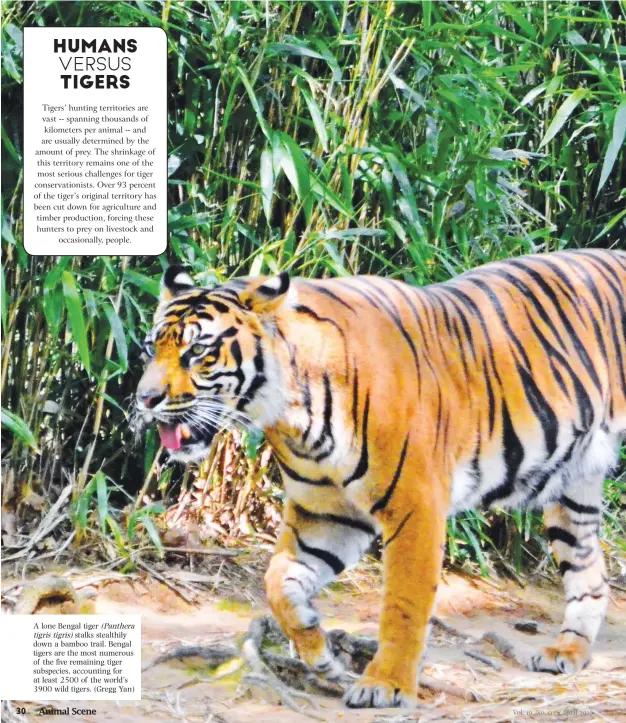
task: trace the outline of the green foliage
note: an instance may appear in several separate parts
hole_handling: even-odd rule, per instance
[[[597,244],[626,247],[624,132],[626,125],[626,4],[563,1],[381,2],[209,0],[205,2],[42,2],[3,4],[2,237],[4,251],[2,285],[3,359],[2,382],[8,434],[7,464],[26,480],[56,490],[67,472],[86,482],[96,469],[133,492],[142,486],[156,455],[154,441],[136,446],[127,424],[127,409],[139,376],[138,346],[150,322],[160,273],[169,259],[190,265],[202,283],[242,274],[283,271],[309,276],[377,273],[421,284],[442,280],[489,260],[532,251]],[[168,34],[169,248],[161,258],[29,257],[22,246],[22,31],[24,25],[156,26]],[[474,514],[457,519],[449,550],[463,560],[458,538],[483,567],[490,527]],[[528,518],[512,518],[506,528],[518,535],[513,562],[520,567]],[[100,525],[122,536],[96,487]]]
[[[36,441],[33,434],[24,420],[7,410],[2,409],[1,414],[1,418],[2,426],[5,427],[13,433],[17,439],[32,448],[36,448]]]
[[[626,559],[626,517],[624,513],[626,509],[626,446],[621,451],[622,474],[615,479],[606,480],[604,486],[604,494],[607,504],[604,514],[604,526],[605,536],[616,549],[616,556],[622,560]]]
[[[489,567],[483,551],[484,546],[493,547],[493,543],[488,534],[489,523],[482,513],[475,511],[468,511],[460,515],[454,515],[448,521],[448,553],[451,564],[460,564],[473,559],[477,561],[482,575],[485,576],[489,574]]]
[[[127,512],[121,513],[109,505],[111,490],[106,476],[99,470],[82,491],[73,505],[72,515],[76,529],[80,538],[88,534],[101,544],[109,543],[127,570],[133,566],[133,558],[140,532],[145,531],[151,543],[162,557],[164,551],[160,535],[152,518],[166,511],[162,504],[153,504]],[[95,513],[99,524],[99,531],[90,524]]]

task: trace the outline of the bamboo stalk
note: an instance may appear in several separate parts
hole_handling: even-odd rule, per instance
[[[102,378],[98,388],[96,402],[94,421],[92,432],[92,441],[80,472],[77,477],[72,500],[77,501],[86,485],[88,473],[96,446],[98,442],[98,436],[102,422],[102,418],[104,407],[108,375],[106,364],[110,359],[112,354],[114,341],[114,333],[111,329],[107,342],[105,354],[105,366],[102,372]],[[118,313],[121,303],[124,280],[124,273],[128,265],[129,256],[122,257],[121,270],[121,277],[118,292],[113,306],[116,313]]]

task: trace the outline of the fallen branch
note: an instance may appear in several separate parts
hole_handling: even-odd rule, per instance
[[[501,671],[503,667],[499,662],[494,660],[474,651],[464,651],[464,654],[469,657],[485,664],[497,671]]]
[[[61,513],[60,510],[66,503],[71,495],[72,489],[71,485],[67,485],[61,492],[59,496],[46,515],[41,521],[37,529],[30,538],[28,543],[25,548],[14,554],[4,558],[3,562],[8,562],[15,559],[19,559],[25,556],[34,548],[36,544],[47,536],[61,522],[67,518],[67,513]]]
[[[469,702],[474,702],[478,700],[478,697],[472,691],[466,690],[455,684],[439,680],[426,675],[422,674],[419,681],[421,686],[436,692],[440,692],[459,697]]]
[[[293,711],[320,721],[327,721],[326,717],[305,709],[295,702],[294,698],[301,698],[305,700],[315,707],[318,707],[314,700],[307,694],[300,691],[290,690],[285,686],[274,676],[253,672],[245,675],[243,681],[251,686],[254,685],[264,688],[276,694],[283,704]]]
[[[286,650],[289,642],[274,619],[268,615],[252,619],[240,653],[234,646],[227,645],[207,646],[183,646],[167,652],[145,666],[143,670],[173,659],[183,659],[191,657],[201,657],[211,666],[221,665],[241,656],[252,672],[244,675],[243,681],[250,686],[257,686],[273,692],[285,706],[298,713],[322,720],[324,719],[299,705],[297,699],[303,699],[315,707],[315,701],[310,694],[319,694],[336,698],[341,697],[376,654],[379,645],[375,639],[362,636],[354,636],[341,629],[331,630],[327,635],[328,644],[332,652],[343,664],[347,671],[340,681],[329,681],[315,674],[302,660],[266,650],[267,645],[278,646]],[[457,697],[470,702],[479,700],[476,694],[455,684],[423,675],[419,683],[425,688]],[[178,687],[185,687],[209,680],[197,677]],[[462,637],[468,637],[444,624],[446,631]],[[238,667],[224,674],[228,675],[236,671]],[[492,667],[499,665],[492,662]]]
[[[442,630],[448,634],[467,640],[472,639],[472,636],[466,633],[465,633],[445,622],[438,617],[434,615],[430,618],[430,622],[433,626]]]
[[[150,566],[140,560],[136,561],[137,566],[163,583],[184,600],[190,604],[195,605],[197,599],[192,598],[182,591],[179,587],[169,580],[168,580],[166,576],[160,573]]]
[[[245,661],[241,658],[233,658],[229,661],[232,665],[224,664],[219,666],[215,674],[208,678],[205,676],[197,675],[193,678],[178,685],[176,689],[181,690],[199,683],[214,683],[226,677],[232,676],[236,673],[245,665]]]
[[[212,549],[181,547],[163,547],[164,551],[175,553],[188,554],[196,554],[231,558],[239,556],[250,551],[247,550],[230,550],[218,548]]]
[[[378,643],[375,639],[362,636],[357,636],[351,635],[340,629],[336,629],[327,633],[327,638],[328,644],[333,654],[342,664],[345,670],[352,671],[360,675],[364,670],[368,663],[372,660],[378,649]]]
[[[270,668],[280,679],[291,687],[300,690],[308,689],[312,692],[333,697],[342,697],[345,692],[345,687],[338,682],[326,680],[316,674],[300,659],[263,651],[263,658]]]
[[[227,662],[232,659],[239,657],[239,651],[235,646],[227,645],[204,646],[190,645],[178,647],[159,656],[155,659],[142,667],[142,673],[155,666],[175,659],[182,660],[189,658],[200,657],[205,661],[206,665],[211,667],[220,665]]]
[[[505,658],[515,662],[521,665],[525,665],[525,664],[514,645],[497,633],[493,632],[485,632],[481,640],[491,643],[498,651]]]
[[[242,649],[244,658],[254,672],[243,677],[245,682],[267,688],[276,694],[282,703],[294,711],[319,720],[326,720],[322,716],[308,711],[296,703],[295,698],[302,698],[312,703],[310,696],[302,692],[293,690],[283,683],[264,661],[261,654],[262,643],[270,627],[270,619],[266,616],[261,618],[255,618],[250,625],[248,633],[244,641]]]

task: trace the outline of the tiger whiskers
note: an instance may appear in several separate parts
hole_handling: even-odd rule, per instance
[[[199,398],[193,406],[193,409],[200,409],[201,411],[205,411],[228,414],[236,417],[242,420],[243,423],[252,424],[252,421],[248,414],[240,410],[235,409],[224,404],[222,400],[226,399],[239,400],[238,396],[233,395],[228,397],[220,397],[219,399]]]
[[[201,424],[210,425],[217,428],[238,429],[242,428],[247,431],[252,431],[257,429],[251,419],[244,413],[214,402],[208,404],[205,402],[198,402],[194,407],[182,415],[185,422],[193,424]]]
[[[133,434],[136,444],[140,439],[143,432],[144,432],[148,425],[143,415],[139,410],[135,399],[133,399],[131,403],[130,408],[126,416],[126,420],[130,429]]]
[[[222,395],[219,400],[214,398],[208,399],[198,398],[193,402],[182,407],[159,410],[156,414],[152,413],[147,417],[145,412],[139,409],[136,400],[132,401],[127,417],[129,426],[133,433],[136,441],[140,439],[145,430],[154,422],[168,424],[184,423],[193,426],[205,433],[214,434],[216,430],[226,429],[231,431],[242,430],[249,432],[257,431],[257,427],[246,413],[226,405],[223,400],[238,400],[237,395]]]

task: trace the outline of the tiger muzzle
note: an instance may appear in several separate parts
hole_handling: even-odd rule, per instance
[[[171,458],[185,462],[202,460],[207,454],[218,430],[217,426],[204,420],[198,421],[194,420],[193,405],[183,405],[174,403],[170,400],[169,406],[165,395],[151,395],[147,397],[145,393],[137,393],[137,403],[139,428],[146,428],[156,423],[157,428],[162,446],[167,450]]]
[[[204,458],[208,453],[214,438],[218,430],[214,425],[203,424],[198,426],[192,422],[169,421],[165,422],[158,421],[157,426],[162,446],[169,452],[171,458],[183,461],[198,461]]]

